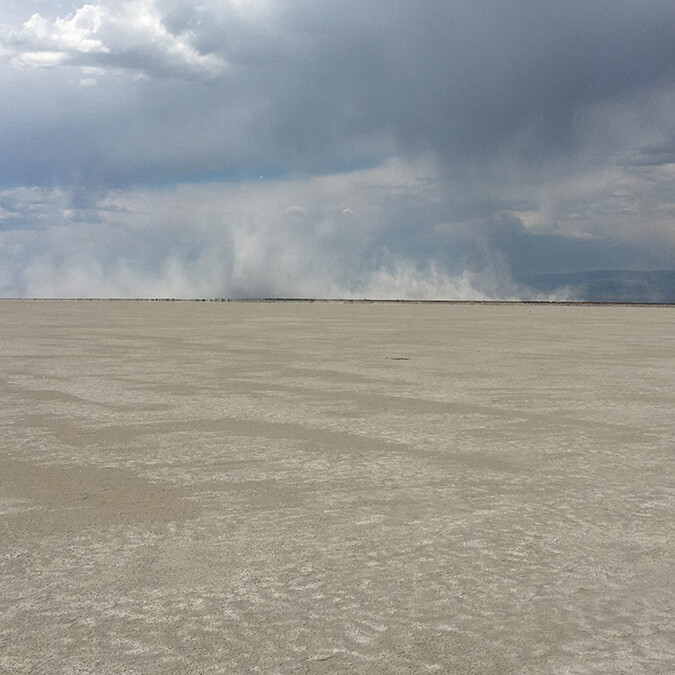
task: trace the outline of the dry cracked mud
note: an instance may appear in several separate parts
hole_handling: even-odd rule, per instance
[[[591,673],[675,673],[675,307],[293,303],[168,303],[93,301],[1,301],[0,312],[0,672],[7,673]]]

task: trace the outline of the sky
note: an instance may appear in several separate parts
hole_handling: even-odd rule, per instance
[[[668,0],[102,0],[4,0],[0,5],[0,297],[347,297],[493,299],[529,297],[521,279],[534,275],[604,269],[675,269],[675,2]]]

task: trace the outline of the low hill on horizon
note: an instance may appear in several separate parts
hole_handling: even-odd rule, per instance
[[[643,271],[615,270],[597,270],[593,271],[560,274],[542,274],[518,279],[519,283],[539,293],[556,294],[567,300],[589,302],[654,303],[675,303],[675,270]]]

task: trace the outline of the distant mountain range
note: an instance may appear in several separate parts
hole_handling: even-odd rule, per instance
[[[653,303],[675,303],[675,270],[652,271],[648,272],[617,270],[601,270],[564,274],[542,274],[518,279],[519,283],[538,293],[554,296],[561,300],[592,302]]]

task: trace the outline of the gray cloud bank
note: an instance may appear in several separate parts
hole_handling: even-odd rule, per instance
[[[593,3],[514,0],[400,1],[216,0],[102,0],[88,4],[30,0],[0,8],[0,295],[232,295],[380,295],[390,297],[513,297],[526,293],[513,279],[529,275],[603,269],[675,268],[674,200],[675,6],[671,1],[599,0]]]

